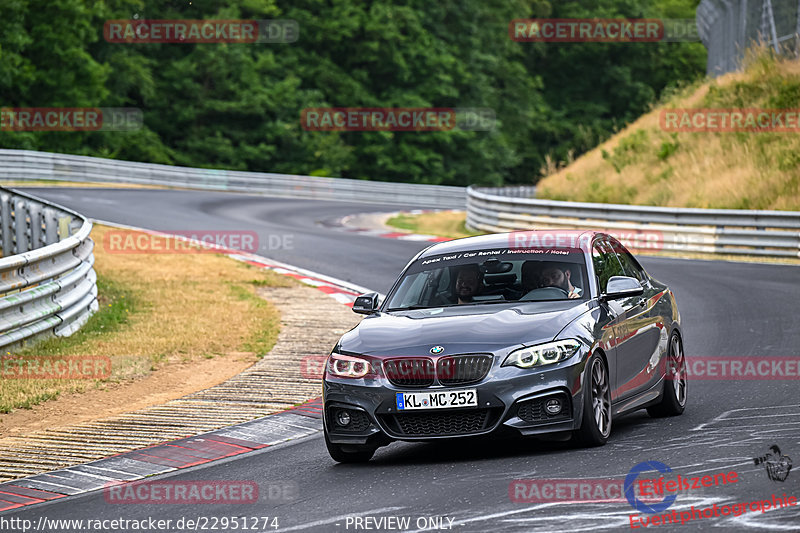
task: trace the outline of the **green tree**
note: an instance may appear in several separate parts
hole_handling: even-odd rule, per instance
[[[0,26],[0,105],[15,107],[136,107],[144,112],[144,128],[134,132],[0,132],[0,146],[65,152],[192,166],[440,184],[532,183],[548,155],[558,159],[587,150],[629,120],[633,120],[670,85],[702,75],[704,51],[698,43],[574,44],[517,43],[508,37],[510,20],[530,17],[645,16],[692,17],[697,0],[607,0],[548,2],[541,0],[390,1],[254,0],[106,0],[89,6],[81,0],[6,0]],[[300,39],[287,44],[146,44],[108,43],[103,37],[103,23],[109,19],[295,19],[300,25]],[[491,108],[496,114],[496,127],[490,131],[386,132],[321,132],[304,130],[300,123],[301,110],[311,107],[414,107]]]

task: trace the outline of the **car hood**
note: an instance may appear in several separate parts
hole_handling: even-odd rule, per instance
[[[593,306],[590,302],[549,302],[545,305],[532,303],[491,311],[486,308],[449,308],[439,311],[427,310],[377,314],[367,317],[355,328],[343,336],[340,342],[340,351],[376,356],[429,355],[432,346],[442,346],[445,350],[437,355],[494,351],[521,345],[532,345],[551,340],[567,325],[581,315],[589,311]]]

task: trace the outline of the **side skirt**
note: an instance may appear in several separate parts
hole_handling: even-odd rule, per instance
[[[616,404],[612,404],[612,416],[617,416],[651,406],[656,404],[660,401],[663,394],[665,380],[662,378],[659,382],[649,389],[631,398],[627,398],[623,401]]]

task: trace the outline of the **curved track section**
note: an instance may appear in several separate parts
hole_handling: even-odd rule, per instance
[[[740,482],[681,494],[668,512],[691,512],[691,507],[733,504],[785,494],[800,496],[800,472],[792,471],[784,482],[773,482],[753,460],[775,444],[796,461],[800,460],[800,390],[797,380],[766,381],[690,380],[688,408],[682,417],[656,420],[641,412],[615,421],[611,441],[602,448],[581,449],[567,443],[508,440],[419,444],[396,443],[380,450],[367,465],[335,465],[329,458],[319,434],[273,450],[268,449],[173,474],[171,480],[251,480],[266,488],[275,482],[295,482],[299,491],[292,499],[275,502],[263,495],[258,505],[116,505],[107,503],[100,492],[37,505],[3,517],[86,519],[172,519],[174,525],[166,531],[183,531],[174,524],[181,517],[277,516],[280,531],[343,531],[392,530],[380,517],[410,517],[405,531],[432,531],[430,518],[440,517],[439,530],[466,531],[586,531],[628,529],[633,510],[627,501],[523,503],[512,501],[514,479],[623,479],[633,466],[643,461],[660,460],[685,477],[735,469]],[[37,194],[97,218],[159,230],[257,230],[262,246],[258,254],[385,292],[409,257],[428,243],[393,240],[332,231],[324,223],[352,213],[420,206],[385,206],[271,198],[213,192],[86,189],[37,189]],[[673,287],[682,312],[687,356],[800,356],[800,328],[796,327],[800,269],[790,266],[646,258],[641,259],[650,274]],[[753,529],[788,531],[800,529],[800,506],[692,521],[683,526],[692,532],[715,526],[734,531]],[[269,249],[269,235],[291,235],[292,247]],[[257,531],[275,531],[269,526]]]

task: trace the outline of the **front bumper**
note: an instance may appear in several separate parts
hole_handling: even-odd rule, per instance
[[[539,435],[575,430],[581,426],[584,386],[583,374],[587,355],[580,352],[568,360],[555,365],[528,369],[501,366],[497,356],[489,375],[478,383],[456,386],[402,387],[396,386],[383,377],[368,379],[346,379],[326,375],[323,381],[324,424],[329,441],[339,444],[381,444],[394,440],[419,441],[476,436],[509,430],[520,435]],[[425,392],[476,389],[478,398],[477,407],[397,411],[396,392]],[[562,411],[557,415],[549,415],[544,408],[545,401],[556,397],[562,402]],[[336,420],[339,410],[347,410],[351,422],[343,428]]]

